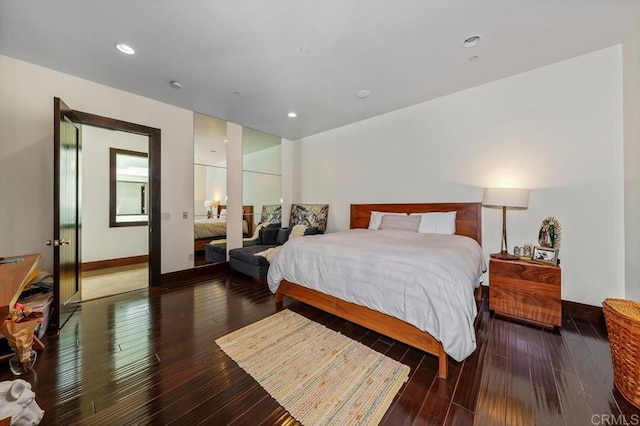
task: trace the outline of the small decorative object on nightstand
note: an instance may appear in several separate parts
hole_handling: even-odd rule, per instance
[[[540,247],[536,246],[533,248],[532,261],[540,263],[546,263],[554,265],[558,265],[558,249],[551,248],[547,247]]]
[[[539,264],[523,261],[507,261],[490,258],[489,276],[490,280],[489,285],[489,306],[495,313],[549,327],[562,326],[561,282],[561,270],[559,266],[548,264]]]
[[[549,216],[542,221],[539,232],[538,237],[539,246],[560,249],[561,231],[561,226],[559,222],[555,217]]]

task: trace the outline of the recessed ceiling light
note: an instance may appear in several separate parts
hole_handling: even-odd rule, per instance
[[[130,46],[126,44],[120,43],[119,43],[114,46],[119,50],[119,51],[125,54],[131,55],[135,54],[135,50]]]
[[[468,62],[477,62],[479,59],[479,57],[477,56],[472,56],[468,58]]]
[[[303,54],[308,54],[310,51],[310,46],[307,44],[302,44],[299,49],[299,51]]]
[[[224,139],[224,142],[227,143],[227,139]]]
[[[183,85],[178,81],[174,81],[176,80],[172,81],[171,80],[170,84],[173,88],[178,90],[181,89],[182,89]]]
[[[355,96],[360,99],[364,99],[368,97],[370,95],[370,91],[366,89],[361,89],[356,92]]]
[[[240,92],[238,91],[234,91],[231,93],[235,96],[239,96],[240,94]]]
[[[293,118],[297,117],[297,114],[294,112],[289,112],[288,115],[289,118]]]
[[[216,150],[210,150],[211,153],[216,153]]]
[[[480,36],[478,35],[474,35],[467,37],[463,42],[463,47],[471,47],[477,45],[480,40]]]

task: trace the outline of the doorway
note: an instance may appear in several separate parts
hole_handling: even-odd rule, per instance
[[[148,241],[148,286],[156,286],[161,284],[161,202],[161,187],[160,183],[161,163],[161,133],[160,129],[145,126],[79,111],[74,111],[81,124],[111,130],[115,130],[144,136],[148,138],[148,186],[148,230],[149,234]]]
[[[82,226],[81,254],[82,262],[81,301],[123,293],[148,287],[148,195],[149,163],[148,158],[149,136],[92,126],[85,124],[81,127],[82,141],[81,170],[81,197],[83,202],[80,214]]]
[[[86,125],[148,136],[149,177],[148,182],[148,245],[149,253],[148,282],[150,286],[161,285],[161,252],[160,201],[161,187],[160,183],[161,133],[159,129],[74,110],[66,105],[60,98],[54,98],[54,238],[47,244],[53,246],[54,262],[54,307],[50,325],[52,329],[59,330],[76,309],[81,298],[81,267],[82,261],[81,246],[82,226],[80,215],[82,210],[81,185],[80,181],[81,171],[80,159],[82,148],[82,142],[79,130],[82,125]]]

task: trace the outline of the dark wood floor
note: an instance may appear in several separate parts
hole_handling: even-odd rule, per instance
[[[195,252],[194,261],[194,265],[196,266],[200,266],[212,263],[205,258],[205,252],[203,251],[197,251],[199,252]]]
[[[274,400],[214,344],[216,338],[274,313],[274,300],[265,286],[233,274],[222,274],[208,282],[169,288],[154,288],[88,302],[82,305],[58,336],[48,336],[34,370],[22,377],[32,383],[38,404],[46,411],[42,424],[123,424],[220,424],[282,425],[296,423]],[[446,380],[436,379],[437,363],[436,358],[302,304],[287,299],[285,306],[411,366],[411,375],[381,422],[387,425],[421,424],[478,425],[556,424],[577,425],[603,424],[601,415],[624,415],[630,423],[640,411],[625,401],[613,386],[612,369],[605,329],[601,326],[567,317],[560,331],[552,332],[492,317],[483,301],[476,325],[478,350],[463,363],[449,362],[450,377]],[[3,368],[0,380],[14,379],[7,367]]]

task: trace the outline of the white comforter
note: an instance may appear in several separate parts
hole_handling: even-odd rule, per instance
[[[194,238],[197,239],[213,237],[222,237],[226,236],[226,230],[227,226],[226,222],[226,218],[224,219],[214,218],[216,219],[198,219],[194,221]]]
[[[457,361],[461,361],[473,352],[476,346],[473,322],[477,313],[474,292],[486,267],[479,244],[471,238],[453,235],[422,234],[403,231],[355,229],[323,235],[309,236],[288,241],[276,256],[268,271],[268,283],[272,293],[277,291],[280,281],[284,279],[387,314],[403,320],[430,334],[442,342],[445,352]]]
[[[194,222],[194,238],[197,239],[218,237],[222,237],[226,236],[227,226],[226,216],[225,218],[197,219]],[[243,219],[243,234],[248,234],[248,222]]]

